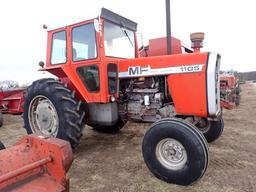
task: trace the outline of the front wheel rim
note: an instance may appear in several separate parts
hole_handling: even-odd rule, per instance
[[[175,139],[171,138],[166,138],[158,142],[156,149],[156,156],[158,160],[162,165],[168,169],[176,171],[182,169],[185,165],[187,161],[187,153],[184,147],[180,142]]]
[[[29,105],[28,116],[29,122],[32,132],[38,134],[46,136],[56,137],[58,132],[59,122],[58,115],[56,109],[51,101],[46,97],[42,95],[38,95],[31,101]]]

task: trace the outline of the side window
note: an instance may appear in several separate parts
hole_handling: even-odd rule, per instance
[[[79,75],[86,87],[88,91],[93,92],[98,92],[100,90],[100,86],[99,71],[98,66],[94,65],[90,66],[86,66],[80,67],[77,69],[77,71]]]
[[[95,29],[93,24],[87,24],[77,27],[73,28],[72,33],[72,53],[73,61],[78,61],[90,59],[93,59],[97,57],[96,40],[95,33]]]
[[[52,35],[52,42],[51,59],[51,64],[57,64],[66,63],[67,59],[67,55],[66,38],[66,32],[64,31],[59,31],[61,32],[57,32]]]
[[[108,72],[108,85],[109,93],[112,94],[116,93],[117,89],[117,65],[115,64],[108,64],[107,68]]]

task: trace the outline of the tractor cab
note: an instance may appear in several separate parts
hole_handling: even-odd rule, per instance
[[[136,34],[137,24],[134,22],[110,11],[102,7],[102,11],[100,17],[71,25],[53,30],[48,31],[48,37],[47,54],[46,67],[42,68],[41,70],[50,72],[58,77],[70,87],[73,89],[77,90],[79,99],[88,103],[107,103],[111,101],[115,101],[118,96],[117,92],[118,78],[118,61],[121,59],[130,59],[138,57],[139,53],[136,40]]]

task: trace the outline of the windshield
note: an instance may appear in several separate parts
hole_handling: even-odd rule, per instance
[[[134,35],[133,31],[131,31],[123,27],[110,23],[105,21],[104,26],[104,39],[105,55],[107,56],[123,58],[135,58],[135,48]]]

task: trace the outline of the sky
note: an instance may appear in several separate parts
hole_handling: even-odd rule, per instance
[[[86,0],[36,0],[9,0],[0,2],[0,81],[9,79],[18,81],[22,83],[30,82],[36,79],[48,76],[48,74],[36,71],[39,69],[38,62],[45,61],[46,55],[46,41],[47,33],[42,27],[45,23],[51,29],[68,25],[77,22],[97,17],[100,13],[102,7],[109,9],[138,23],[138,32],[143,34],[144,44],[147,44],[148,39],[166,36],[165,11],[165,0],[96,0],[92,1]],[[218,52],[222,55],[221,69],[226,70],[251,71],[256,70],[256,65],[254,57],[256,51],[255,47],[256,43],[256,27],[253,26],[255,22],[256,14],[256,3],[252,0],[192,0],[171,0],[171,7],[172,35],[177,38],[182,40],[185,44],[190,45],[189,35],[193,32],[205,32],[205,38],[203,51]]]

